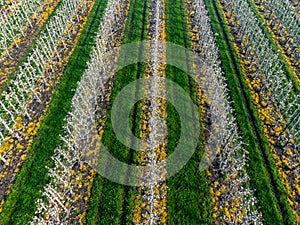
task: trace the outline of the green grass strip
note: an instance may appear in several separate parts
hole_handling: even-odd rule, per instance
[[[69,60],[67,67],[59,82],[57,88],[54,93],[48,110],[39,130],[32,146],[29,152],[28,158],[25,162],[12,188],[12,192],[8,197],[3,207],[3,211],[0,217],[1,224],[18,224],[22,225],[28,223],[34,215],[35,209],[35,203],[37,199],[41,198],[41,192],[43,188],[50,180],[48,176],[48,170],[44,167],[53,165],[51,158],[56,147],[61,143],[59,135],[63,133],[63,129],[64,119],[71,108],[71,100],[75,92],[74,91],[86,67],[86,63],[90,58],[90,54],[94,41],[104,10],[106,6],[107,0],[96,0],[77,45]]]
[[[193,156],[181,171],[167,181],[168,191],[168,223],[176,225],[179,224],[212,224],[212,215],[211,211],[212,207],[211,202],[211,197],[209,191],[209,186],[204,172],[199,172],[199,165],[202,156],[204,143],[203,137],[202,137]],[[187,29],[185,10],[185,5],[183,0],[166,0],[166,27],[167,41],[189,48],[190,44]],[[167,120],[168,130],[168,153],[170,154],[176,146],[177,141],[180,137],[180,118],[174,107],[168,104],[167,111],[168,116]],[[195,82],[184,72],[174,67],[167,65],[167,78],[179,84],[185,91],[189,93],[195,103],[197,102],[196,95],[196,89]],[[189,126],[193,126],[193,124],[189,124]]]
[[[102,177],[98,174],[95,178],[91,192],[91,196],[89,200],[89,206],[86,218],[86,224],[131,224],[132,210],[133,205],[134,191],[133,187],[130,187],[114,183]],[[148,1],[136,0],[131,2],[123,40],[123,44],[144,40],[146,35],[146,26],[148,15]],[[111,114],[111,104],[108,110],[107,122],[106,125],[103,138],[103,143],[112,155],[122,161],[131,164],[135,162],[136,153],[121,143],[119,141],[115,135],[112,127]],[[142,62],[137,64],[130,65],[117,72],[112,93],[111,100],[112,103],[122,89],[131,82],[143,76],[144,72],[144,67]],[[130,116],[130,123],[132,124],[133,134],[134,132],[137,136],[139,132],[139,104],[137,104]],[[132,98],[135,94],[135,90],[132,90]]]
[[[212,24],[213,32],[218,34],[216,39],[219,50],[223,70],[226,77],[230,96],[233,101],[233,107],[235,110],[237,123],[245,145],[245,149],[249,152],[248,158],[248,173],[250,177],[250,182],[251,188],[256,190],[255,195],[258,200],[258,205],[261,212],[262,212],[265,224],[294,224],[295,220],[287,201],[287,194],[282,183],[277,170],[266,139],[256,110],[253,103],[245,80],[244,80],[241,68],[238,59],[231,42],[225,40],[230,40],[230,35],[222,16],[220,16],[220,22],[216,13],[222,15],[219,7],[217,6],[217,12],[215,12],[213,1],[205,0],[206,6],[207,7]],[[257,130],[258,136],[255,135],[246,109],[246,104],[248,104],[250,114],[252,115],[252,121]],[[282,211],[283,218],[281,218],[281,214],[276,205],[275,195],[277,197],[279,205]],[[266,162],[265,164],[260,153],[258,143],[260,143]],[[273,183],[275,192],[273,194],[268,176],[268,172]],[[241,90],[243,90],[246,99],[244,103]],[[239,87],[239,82],[241,82],[241,87]],[[222,34],[224,30],[225,36]],[[239,77],[240,81],[238,80],[237,76]]]

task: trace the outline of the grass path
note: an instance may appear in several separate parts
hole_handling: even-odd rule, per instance
[[[203,138],[198,142],[198,146],[193,156],[181,171],[167,181],[168,191],[168,224],[212,224],[211,205],[211,200],[208,183],[204,171],[200,172],[198,169],[202,154]],[[189,48],[190,43],[188,38],[184,0],[166,0],[166,27],[167,41]],[[184,72],[174,67],[167,65],[167,78],[179,84],[192,98],[194,102],[198,105],[196,97],[196,87],[194,81]],[[169,154],[173,151],[180,136],[180,119],[174,107],[168,104],[167,111],[168,116],[167,121],[169,136],[168,138],[169,142],[168,148]]]

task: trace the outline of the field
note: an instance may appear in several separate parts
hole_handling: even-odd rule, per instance
[[[75,224],[146,224],[196,225],[201,224],[239,224],[300,225],[300,2],[296,0],[70,0],[0,0],[0,224],[64,225]]]

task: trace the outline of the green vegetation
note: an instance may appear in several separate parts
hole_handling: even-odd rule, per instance
[[[60,143],[59,135],[63,133],[63,129],[64,119],[70,110],[71,101],[78,82],[86,67],[86,63],[89,59],[90,52],[94,43],[94,38],[97,32],[107,1],[105,0],[96,0],[81,36],[75,49],[69,60],[67,67],[58,84],[57,88],[54,93],[48,111],[29,152],[28,158],[25,162],[21,170],[17,176],[15,184],[12,187],[12,192],[8,197],[3,207],[3,211],[0,216],[1,224],[27,224],[34,215],[35,209],[35,201],[41,197],[41,192],[44,186],[49,182],[48,170],[44,167],[53,165],[51,158],[55,149]]]
[[[199,170],[199,165],[203,151],[204,142],[203,137],[201,137],[196,150],[193,156],[189,161],[182,169],[182,170],[172,177],[167,181],[168,191],[168,224],[212,224],[212,219],[211,208],[212,210],[211,197],[209,191],[209,186],[205,176],[205,172]],[[184,0],[166,0],[166,27],[167,41],[174,43],[187,48],[190,46],[187,30]],[[166,69],[167,78],[179,84],[192,98],[195,104],[199,106],[196,97],[196,86],[194,81],[184,72],[174,67],[167,65],[167,71]],[[173,108],[169,103],[167,108],[168,144],[168,155],[173,151],[180,136],[180,119],[174,107]],[[190,69],[188,63],[186,65],[188,69]],[[193,123],[186,126],[193,126]]]

